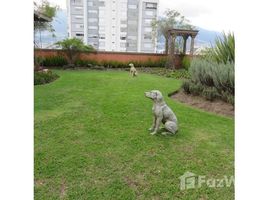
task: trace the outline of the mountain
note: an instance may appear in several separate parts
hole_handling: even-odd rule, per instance
[[[64,39],[68,37],[67,28],[67,10],[58,10],[57,14],[52,23],[53,26],[55,30],[55,33],[54,33],[56,37],[52,37],[51,33],[46,31],[41,33],[42,46],[45,48],[60,40]],[[199,30],[199,32],[195,40],[195,46],[200,47],[206,47],[212,45],[214,45],[214,41],[217,36],[221,35],[221,33],[214,31],[207,30],[197,26],[197,30]],[[162,36],[158,41],[158,51],[162,51],[164,48],[165,44],[165,40]],[[40,40],[40,36],[38,33],[35,38],[37,42]]]
[[[47,31],[43,31],[41,34],[42,47],[44,48],[48,48],[56,42],[64,39],[68,37],[67,24],[67,10],[59,10],[56,15],[52,22],[52,25],[55,31],[52,35],[52,33]],[[40,35],[38,32],[35,36],[35,40],[39,45],[40,47]],[[53,34],[55,35],[53,38]]]

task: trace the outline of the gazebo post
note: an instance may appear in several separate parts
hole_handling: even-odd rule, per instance
[[[184,42],[183,43],[183,54],[186,54],[186,47],[187,43],[188,35],[184,35],[183,38]]]
[[[193,56],[194,50],[194,42],[195,36],[191,35],[191,42],[190,55]]]
[[[167,68],[174,68],[174,58],[175,54],[174,56],[175,50],[175,38],[176,38],[174,34],[173,33],[169,33],[168,42],[168,59],[166,65]]]

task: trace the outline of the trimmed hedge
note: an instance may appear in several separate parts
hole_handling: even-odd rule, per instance
[[[107,61],[85,60],[77,59],[74,64],[78,67],[90,67],[88,68],[95,66],[103,66],[106,68],[129,68],[129,63],[133,63],[135,67],[152,67],[150,68],[157,67],[165,67],[166,59],[167,58],[162,58],[157,61],[153,61],[149,59],[143,62],[135,61],[124,62],[114,61],[113,60],[109,61]],[[40,65],[46,67],[62,67],[68,64],[68,63],[67,59],[63,56],[58,55],[60,56],[51,56],[43,58],[41,57],[35,57],[35,60],[39,60],[40,61]]]
[[[44,84],[49,83],[55,80],[59,77],[58,75],[53,73],[50,71],[48,72],[34,72],[34,85],[40,85]]]

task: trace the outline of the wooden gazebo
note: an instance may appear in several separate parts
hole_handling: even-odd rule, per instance
[[[167,67],[169,67],[174,68],[176,65],[175,46],[176,38],[179,36],[183,38],[183,50],[182,54],[185,55],[186,53],[186,48],[187,40],[190,36],[191,38],[190,55],[192,56],[194,52],[194,40],[197,34],[198,34],[198,30],[194,30],[178,29],[172,29],[168,30],[168,53],[167,51],[168,56]]]

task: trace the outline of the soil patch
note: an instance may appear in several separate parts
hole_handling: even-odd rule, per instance
[[[182,91],[177,91],[171,94],[170,93],[170,97],[178,101],[202,110],[209,112],[215,113],[221,115],[230,117],[234,117],[234,106],[221,100],[209,101],[204,98],[199,96],[195,96],[186,94],[181,90]]]

